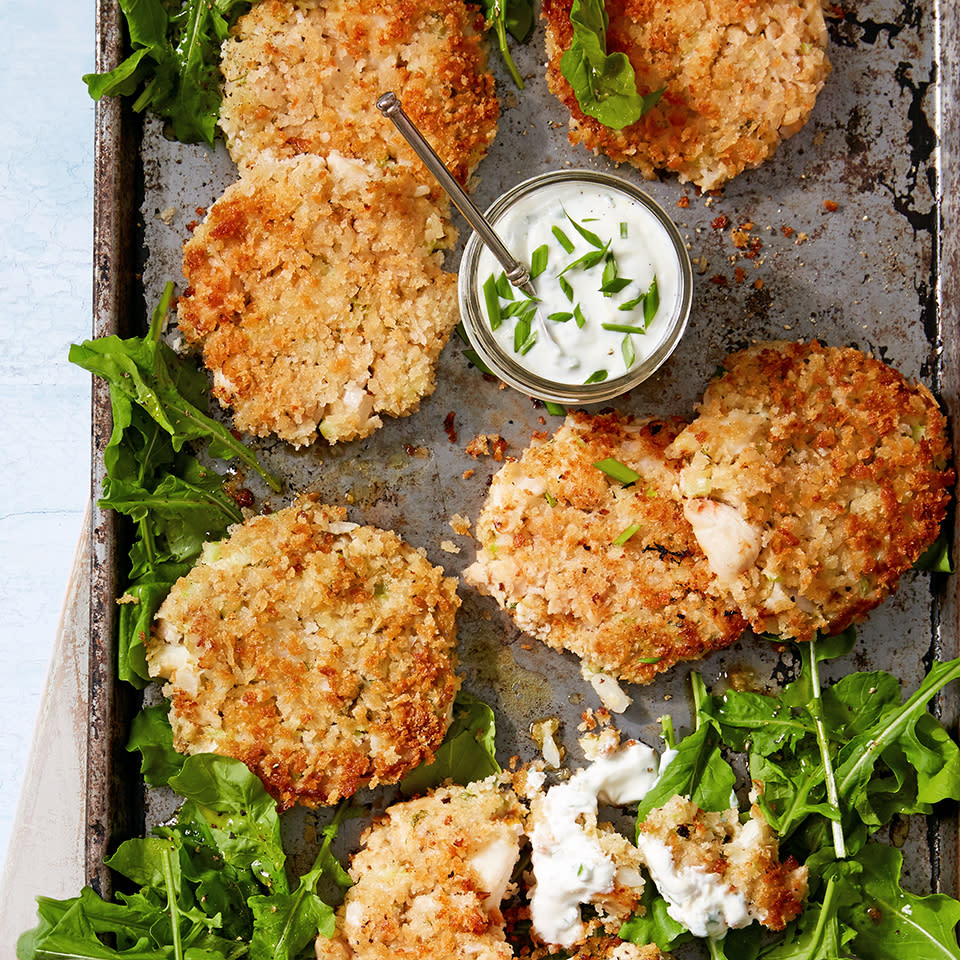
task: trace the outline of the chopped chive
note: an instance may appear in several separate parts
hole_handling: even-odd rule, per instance
[[[656,276],[654,276],[646,295],[643,311],[644,315],[644,323],[648,326],[653,319],[659,307],[659,297],[658,286]]]
[[[546,268],[548,262],[549,250],[547,245],[543,244],[534,250],[531,257],[531,265],[530,272],[531,278],[535,278],[541,274]]]
[[[624,464],[613,458],[606,458],[593,464],[593,466],[605,473],[625,486],[633,483],[640,479],[640,475]]]
[[[615,259],[612,254],[607,253],[601,280],[602,285],[601,290],[604,290],[606,286],[617,278],[617,267]]]
[[[552,226],[552,233],[565,251],[567,254],[572,253],[574,249],[574,245],[559,226]]]
[[[627,333],[624,337],[620,347],[627,371],[632,367],[636,359],[631,334]]]
[[[632,325],[611,323],[601,323],[602,329],[614,332],[620,332],[628,334],[638,334],[642,335],[646,333],[646,328]]]
[[[496,331],[502,323],[502,319],[495,278],[492,273],[483,283],[483,292],[490,325],[492,331]]]
[[[643,664],[653,664],[658,663],[663,659],[660,657],[648,657],[644,658],[638,658],[637,662]]]
[[[577,304],[574,309],[574,316],[577,327],[581,329],[585,326],[586,320],[579,304]]]
[[[646,299],[646,294],[644,293],[631,300],[625,302],[619,305],[618,310],[623,311],[630,311],[634,309]]]
[[[502,299],[513,300],[515,296],[514,288],[502,270],[496,282],[496,288],[499,295]]]
[[[613,542],[614,545],[619,546],[623,545],[641,529],[640,524],[636,523],[631,524],[620,533]]]
[[[526,354],[534,346],[537,341],[538,335],[536,331],[532,331],[530,334],[521,346],[519,352],[521,356]]]
[[[476,351],[471,348],[462,351],[468,362],[478,369],[483,373],[494,376],[493,372],[484,362]]]
[[[558,502],[557,499],[550,494],[548,490],[544,492],[544,497],[551,508],[556,506]]]
[[[585,385],[604,381],[607,379],[608,373],[605,369],[594,371],[584,382]]]
[[[574,315],[572,312],[558,311],[548,315],[548,319],[555,322],[562,323],[569,321]]]
[[[455,329],[455,333],[464,344],[469,344],[470,342],[468,336],[464,327],[462,321],[456,325]]]
[[[574,296],[574,292],[571,284],[564,276],[560,275],[558,278],[559,285],[569,301],[573,302]]]
[[[599,249],[604,248],[604,244],[596,234],[589,230],[583,227],[570,217],[570,216],[564,209],[564,213],[568,220],[574,228],[589,244]]]
[[[521,316],[518,320],[514,329],[513,343],[514,351],[518,353],[521,351],[521,347],[525,344],[531,333],[531,323],[529,318],[525,316]]]
[[[583,223],[592,222],[598,222],[600,218],[594,217],[585,217],[582,221]]]
[[[555,416],[565,416],[566,412],[565,408],[561,405],[550,401],[545,401],[545,407],[548,413],[549,414]]]
[[[609,243],[600,249],[590,251],[573,261],[564,268],[558,276],[562,275],[573,269],[581,269],[586,270],[592,268],[602,261],[606,255]]]
[[[633,282],[631,279],[623,277],[616,277],[602,284],[601,291],[606,297],[623,290]]]
[[[620,238],[624,239],[628,238],[628,226],[627,222],[620,222],[619,226],[620,234]]]

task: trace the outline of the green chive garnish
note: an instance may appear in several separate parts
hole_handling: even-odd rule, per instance
[[[534,250],[531,257],[531,265],[530,272],[531,278],[535,278],[541,274],[546,268],[548,262],[549,250],[547,245],[543,244]]]
[[[585,385],[604,381],[608,378],[608,370],[602,369],[596,371],[589,376],[584,382]]]
[[[478,369],[483,373],[494,376],[493,372],[484,362],[474,350],[471,348],[462,351],[468,362]]]
[[[565,408],[561,405],[550,401],[545,401],[545,407],[548,413],[549,414],[555,416],[565,416],[566,412]]]
[[[521,316],[518,320],[514,329],[513,343],[514,351],[520,353],[522,348],[530,336],[531,332],[531,323],[529,318],[525,316]]]
[[[572,253],[574,249],[574,245],[559,226],[552,226],[552,233],[565,251],[567,254]]]
[[[649,657],[645,658],[638,658],[637,662],[644,664],[652,664],[659,663],[662,658],[660,657]]]
[[[574,298],[574,292],[571,284],[566,278],[561,275],[558,278],[559,284],[567,299],[572,302]]]
[[[606,323],[601,324],[603,329],[614,332],[620,332],[628,334],[638,334],[642,335],[646,333],[646,329],[638,326],[624,324]]]
[[[586,319],[579,304],[577,304],[574,309],[574,316],[577,327],[582,329],[585,325]],[[592,382],[591,380],[586,382]]]
[[[558,501],[548,491],[544,491],[544,497],[548,503],[551,508],[556,506]]]
[[[606,458],[593,464],[593,466],[605,473],[625,486],[633,483],[640,479],[640,475],[624,464],[613,458]]]
[[[655,316],[659,306],[660,301],[656,276],[654,276],[644,302],[644,323],[648,326]]]
[[[608,244],[597,250],[590,251],[573,261],[564,268],[559,275],[559,277],[573,269],[581,269],[586,270],[592,268],[602,261],[606,255],[609,245],[609,241]]]
[[[624,239],[628,238],[628,226],[627,222],[620,222],[619,226],[620,232],[620,238]]]
[[[555,312],[548,315],[548,319],[555,322],[562,323],[569,321],[574,315],[572,312],[559,311],[561,312]]]
[[[505,272],[501,272],[496,282],[497,292],[502,299],[513,300],[515,296],[514,289],[512,285],[506,276]]]
[[[631,336],[628,332],[624,337],[620,347],[627,371],[633,366],[635,359],[635,352]]]
[[[535,344],[537,340],[537,332],[533,331],[524,342],[521,346],[519,352],[521,356],[526,354]]]
[[[633,282],[631,279],[623,277],[613,277],[609,282],[604,282],[601,288],[601,292],[606,296],[610,296],[623,290]]]
[[[606,286],[617,278],[617,267],[615,259],[612,254],[608,253],[605,259],[604,269],[601,280],[602,285],[601,290],[605,290]]]
[[[491,330],[495,331],[500,327],[502,320],[498,294],[494,275],[492,273],[483,283],[483,293]]]
[[[620,533],[613,542],[614,545],[619,546],[623,545],[641,529],[640,524],[636,523],[631,524]]]
[[[630,311],[636,308],[640,304],[644,302],[646,298],[646,294],[641,294],[633,299],[620,304],[618,308],[621,311]]]
[[[564,211],[565,215],[570,223],[587,242],[598,249],[604,248],[604,244],[597,235],[582,226],[572,219],[568,213]]]

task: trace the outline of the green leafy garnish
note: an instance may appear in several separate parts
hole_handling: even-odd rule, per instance
[[[544,497],[550,507],[552,508],[556,506],[558,502],[556,498],[551,495],[549,491],[544,491]]]
[[[586,323],[586,319],[579,304],[576,304],[573,314],[577,327],[582,329]]]
[[[574,228],[591,246],[604,251],[609,247],[609,241],[605,244],[596,234],[579,224],[564,210],[564,213],[570,223]]]
[[[593,464],[593,466],[605,473],[625,486],[634,483],[640,479],[640,475],[624,464],[613,458],[606,458]]]
[[[570,84],[584,113],[615,129],[620,129],[635,122],[646,112],[657,104],[662,94],[662,89],[644,96],[638,94],[633,67],[625,53],[606,54],[606,33],[609,21],[603,0],[573,0],[570,12],[573,36],[570,48],[561,57],[561,72]]]
[[[501,55],[511,76],[518,88],[524,89],[523,81],[508,49],[507,31],[518,41],[522,43],[528,39],[533,30],[534,21],[532,0],[481,0],[485,18],[496,34]]]
[[[574,245],[573,243],[559,226],[555,225],[552,228],[552,233],[566,253],[572,253],[574,249]]]
[[[632,325],[608,323],[602,323],[601,327],[606,330],[614,332],[622,332],[628,334],[638,334],[642,335],[646,333],[645,328]]]
[[[496,280],[496,290],[500,298],[509,300],[513,300],[515,296],[514,289],[506,275],[502,270]]]
[[[621,342],[621,351],[626,369],[629,370],[634,364],[636,357],[634,347],[630,333],[628,331]]]
[[[169,720],[169,702],[164,701],[155,705],[143,708],[132,720],[130,734],[126,749],[131,752],[137,749],[141,754],[141,769],[145,782],[152,786],[167,785],[170,779],[181,771],[186,757],[175,750],[173,744],[173,733]]]
[[[655,275],[645,296],[643,307],[644,322],[646,326],[649,326],[655,316],[660,304],[657,280]]]
[[[562,323],[568,322],[572,318],[574,317],[574,313],[565,311],[553,312],[555,313],[548,314],[548,319],[555,322]]]
[[[498,289],[498,281],[491,273],[484,282],[482,287],[486,309],[491,330],[495,331],[501,326],[502,320]]]
[[[599,369],[601,370],[594,371],[589,377],[584,380],[584,384],[588,384],[605,381],[608,376],[608,371],[604,369]]]
[[[613,544],[617,546],[622,546],[638,532],[641,528],[640,524],[636,523],[632,523],[626,528],[614,539]],[[645,663],[650,661],[641,661]]]
[[[628,239],[628,222],[620,222],[619,226],[620,234],[621,239]]]
[[[545,407],[548,413],[549,414],[555,416],[566,416],[566,411],[562,405],[549,401],[545,401]]]
[[[120,0],[120,7],[125,17],[133,52],[113,70],[104,74],[88,74],[83,77],[91,97],[99,101],[104,95],[137,96],[132,106],[136,113],[148,109],[170,123],[174,136],[182,142],[204,142],[213,145],[221,102],[219,63],[221,46],[228,36],[230,26],[252,5],[248,0]]]
[[[548,263],[549,249],[547,245],[543,244],[535,249],[531,256],[531,263],[530,272],[531,278],[535,278],[544,272]]]
[[[558,278],[558,283],[568,300],[572,302],[574,299],[574,292],[572,286],[565,276],[559,275]]]
[[[643,303],[646,297],[646,293],[643,293],[634,298],[619,305],[617,310],[624,311],[630,311],[636,308],[639,304]]]

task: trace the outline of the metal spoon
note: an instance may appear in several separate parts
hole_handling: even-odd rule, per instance
[[[381,95],[376,102],[377,108],[394,123],[400,133],[423,162],[482,241],[504,268],[506,276],[510,283],[539,304],[539,300],[527,266],[511,254],[489,222],[456,179],[452,175],[420,131],[404,111],[399,100],[392,91]],[[535,315],[539,325],[545,336],[556,348],[564,359],[576,366],[577,362],[567,354],[554,337],[537,306]]]

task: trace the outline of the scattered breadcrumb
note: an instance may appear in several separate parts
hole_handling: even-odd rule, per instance
[[[449,521],[449,525],[452,530],[460,536],[470,536],[470,522],[469,517],[459,514],[454,514]]]
[[[439,547],[445,552],[452,554],[458,554],[461,552],[461,548],[449,540],[442,540]]]
[[[496,462],[502,462],[504,458],[504,453],[508,445],[506,440],[498,434],[487,434],[481,433],[466,445],[465,451],[474,458],[491,455]]]

